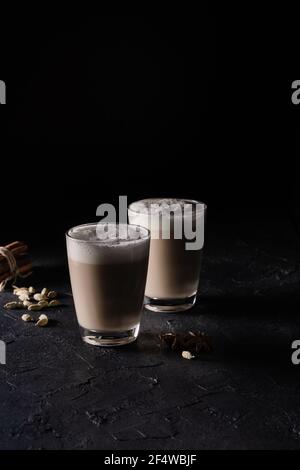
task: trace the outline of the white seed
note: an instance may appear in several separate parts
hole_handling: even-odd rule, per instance
[[[3,308],[10,309],[17,309],[24,308],[23,302],[16,302],[12,301],[14,302],[9,302],[3,306],[5,307]]]
[[[50,307],[55,307],[61,305],[61,302],[58,300],[51,300],[48,305]]]
[[[44,300],[42,300],[38,302],[38,305],[42,307],[40,308],[44,308],[48,306],[48,302]]]
[[[40,315],[39,319],[35,325],[38,326],[42,327],[47,325],[48,323],[48,317],[46,315],[42,314],[43,315]]]
[[[45,300],[44,294],[43,296],[41,293],[37,293],[35,294],[34,294],[33,298],[37,301]]]
[[[29,292],[29,294],[35,294],[36,291],[34,287],[30,286],[28,290]]]
[[[58,294],[57,293],[56,291],[49,291],[47,295],[48,300],[49,299],[53,299],[56,298]]]
[[[43,306],[42,308],[39,304],[32,304],[28,306],[28,310],[31,311],[37,311],[42,310]]]
[[[42,297],[43,296],[46,296],[48,294],[49,290],[48,288],[43,288],[41,292]]]
[[[33,303],[28,300],[24,300],[23,303],[24,307],[29,307],[31,305],[33,305],[31,304]]]
[[[23,321],[28,322],[33,321],[33,319],[31,315],[29,314],[23,314],[21,318]]]
[[[190,360],[195,358],[194,354],[193,356],[192,353],[189,351],[182,351],[182,356],[185,360],[186,359]]]
[[[29,298],[30,298],[28,294],[24,293],[23,293],[19,295],[18,294],[19,300],[23,302],[24,301],[29,300]]]

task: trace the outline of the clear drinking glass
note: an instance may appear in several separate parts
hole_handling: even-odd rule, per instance
[[[169,199],[156,198],[137,201],[131,204],[128,209],[129,222],[148,228],[151,233],[151,239],[148,271],[145,294],[146,298],[145,308],[158,312],[178,312],[186,310],[192,307],[196,300],[198,290],[204,241],[204,222],[206,210],[206,204],[194,200],[180,199]]]
[[[145,228],[127,224],[115,224],[93,223],[78,226],[70,229],[66,235],[69,270],[76,313],[83,341],[92,345],[105,346],[114,346],[126,344],[135,340],[138,335],[143,305],[148,263],[150,239],[150,232]]]

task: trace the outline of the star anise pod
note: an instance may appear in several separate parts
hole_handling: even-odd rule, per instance
[[[185,350],[190,351],[197,353],[202,352],[210,352],[212,349],[212,338],[209,336],[201,332],[196,332],[190,331],[186,333],[178,333],[162,332],[159,336],[162,345],[168,347],[169,349],[181,351]]]

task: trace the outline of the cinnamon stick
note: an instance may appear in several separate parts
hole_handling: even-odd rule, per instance
[[[11,251],[14,255],[15,256],[18,254],[24,253],[28,251],[28,247],[25,243],[21,242],[15,242],[5,246],[5,248]],[[2,255],[0,255],[0,261],[1,263],[4,259],[6,262],[6,258]]]
[[[30,262],[19,268],[18,269],[19,274],[24,275],[28,274],[31,272],[32,268],[32,266]],[[0,282],[1,282],[8,278],[11,274],[9,270],[8,271],[0,275]]]
[[[5,246],[5,248],[11,252],[14,257],[16,261],[17,266],[17,270],[20,275],[25,275],[30,273],[32,269],[31,263],[28,257],[28,248],[27,244],[21,241],[15,241]],[[10,278],[12,274],[9,267],[6,257],[0,253],[0,281],[1,283],[6,280]]]
[[[24,266],[24,265],[29,263],[30,261],[28,254],[22,254],[20,255],[16,255],[15,257],[18,267]],[[5,274],[8,270],[8,266],[6,261],[2,261],[1,263],[0,261],[0,275]]]
[[[25,243],[20,241],[17,241],[13,242],[5,246],[7,249],[11,250],[25,244]]]

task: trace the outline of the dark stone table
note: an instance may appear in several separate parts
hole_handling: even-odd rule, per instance
[[[3,310],[3,304],[13,296],[9,293],[1,294],[0,337],[7,345],[7,365],[0,365],[0,449],[194,449],[300,448],[300,368],[291,363],[291,342],[300,338],[300,295],[299,240],[289,220],[261,220],[244,222],[209,224],[199,301],[195,309],[183,314],[163,315],[144,312],[140,337],[132,346],[114,349],[101,349],[83,344],[79,336],[64,258],[53,252],[51,243],[35,254],[36,268],[33,278],[21,284],[51,287],[62,292],[63,306],[48,313],[52,321],[49,327],[41,328],[20,321],[21,312]],[[167,352],[160,349],[158,335],[161,331],[201,330],[214,337],[214,352],[190,361],[184,360],[178,352]]]

